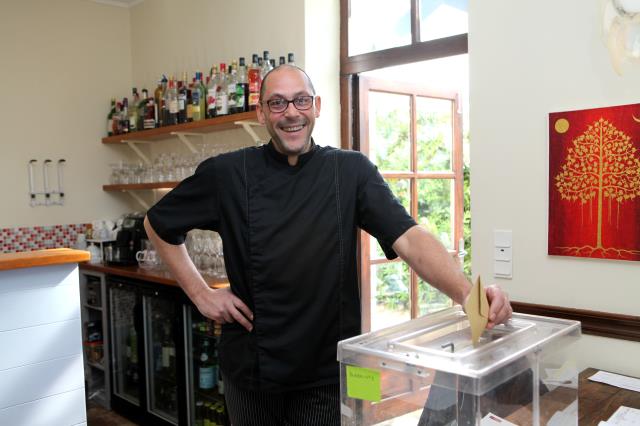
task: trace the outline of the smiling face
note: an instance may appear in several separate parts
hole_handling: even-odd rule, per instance
[[[314,96],[314,92],[306,75],[296,67],[284,66],[277,68],[270,72],[264,81],[263,96],[257,107],[257,114],[259,122],[265,125],[273,141],[277,151],[288,156],[290,165],[296,164],[298,156],[308,151],[311,145],[311,136],[315,122],[315,118],[319,117],[320,109],[320,97],[316,96],[315,101],[309,110],[300,111],[290,102],[283,112],[276,113],[271,112],[266,102],[275,99],[292,100],[300,96]]]

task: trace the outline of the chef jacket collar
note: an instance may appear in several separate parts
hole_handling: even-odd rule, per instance
[[[267,151],[272,158],[278,162],[290,167],[288,160],[288,156],[281,153],[277,151],[272,140],[271,139],[267,146]],[[301,167],[308,161],[312,158],[314,154],[318,147],[315,143],[312,137],[311,140],[311,146],[307,152],[298,156],[298,161],[295,167]]]

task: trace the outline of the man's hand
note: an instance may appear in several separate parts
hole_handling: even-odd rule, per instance
[[[218,289],[212,289],[208,288],[200,293],[194,298],[194,302],[202,315],[219,323],[226,323],[237,322],[249,331],[254,327],[251,322],[253,319],[253,314],[241,299],[234,295],[229,287]]]
[[[491,329],[496,325],[505,322],[510,318],[513,312],[507,295],[501,288],[496,285],[491,285],[485,289],[489,305],[489,320],[487,325],[487,329]]]

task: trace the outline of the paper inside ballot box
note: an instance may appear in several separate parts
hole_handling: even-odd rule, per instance
[[[485,291],[481,283],[480,275],[478,277],[473,285],[469,296],[464,306],[468,319],[470,327],[472,343],[474,346],[478,344],[480,337],[485,329],[488,322],[489,310],[489,306]]]

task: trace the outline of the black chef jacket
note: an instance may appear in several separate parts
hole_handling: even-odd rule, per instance
[[[222,237],[225,263],[231,289],[254,313],[253,330],[249,332],[237,323],[224,324],[219,351],[221,369],[230,380],[246,389],[279,392],[338,382],[337,341],[360,334],[360,303],[357,273],[357,227],[361,228],[377,238],[388,258],[398,257],[390,246],[415,222],[393,195],[373,164],[362,153],[312,145],[310,151],[300,156],[296,166],[290,166],[286,156],[278,153],[271,142],[266,146],[248,148],[210,158],[201,163],[193,176],[187,178],[149,210],[148,218],[153,228],[163,240],[171,244],[183,243],[187,231],[196,228],[217,231]]]

